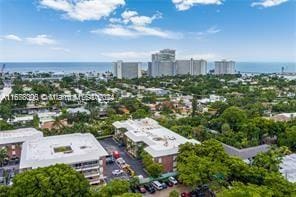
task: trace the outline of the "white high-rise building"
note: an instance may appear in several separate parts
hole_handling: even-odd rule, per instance
[[[224,60],[220,61],[216,61],[215,64],[215,74],[219,75],[222,74],[235,74],[235,62],[233,61],[229,61]]]
[[[194,75],[203,75],[207,74],[207,62],[204,60],[192,60],[194,59],[186,60],[175,60],[175,50],[167,49],[163,49],[158,53],[152,54],[152,62],[148,62],[148,72],[149,76],[155,77],[162,76],[187,75],[185,74]]]
[[[175,50],[169,49],[163,49],[158,53],[152,54],[152,61],[149,67],[150,76],[154,77],[161,76],[173,76],[175,72],[174,64],[175,58]]]
[[[118,61],[113,63],[113,75],[119,79],[127,79],[140,78],[141,76],[141,63],[137,62],[128,62]]]
[[[207,71],[207,62],[204,60],[195,60],[191,59],[189,60],[176,60],[175,63],[175,74],[178,75],[187,75],[185,74],[194,75],[206,75]]]
[[[192,66],[192,61],[190,60],[176,60],[175,63],[175,67],[176,75],[184,75],[191,74]]]

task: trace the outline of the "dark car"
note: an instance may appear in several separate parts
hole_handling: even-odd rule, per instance
[[[114,162],[114,158],[111,156],[107,156],[106,159],[106,164],[113,164]]]
[[[146,190],[144,186],[140,185],[138,185],[137,188],[138,189],[140,193],[146,193]]]
[[[170,187],[173,187],[175,185],[173,183],[167,180],[166,182],[165,180],[165,184]]]
[[[150,184],[146,184],[145,186],[144,184],[144,187],[146,190],[147,191],[150,193],[155,193],[155,191],[154,187]]]
[[[160,181],[160,182],[162,185],[163,189],[165,189],[169,186],[163,181]]]

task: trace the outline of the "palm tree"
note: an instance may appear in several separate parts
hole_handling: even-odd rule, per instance
[[[59,117],[55,117],[53,125],[53,128],[57,128],[55,129],[60,130],[65,127],[64,126],[64,125],[62,121],[61,117],[57,116]]]
[[[1,167],[3,163],[7,156],[7,151],[6,147],[2,147],[1,149],[0,147],[0,165]]]

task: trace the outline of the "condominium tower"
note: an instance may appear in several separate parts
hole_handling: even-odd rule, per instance
[[[140,78],[141,76],[141,63],[137,62],[128,62],[118,61],[113,63],[113,75],[119,79],[127,79]]]
[[[191,59],[189,60],[176,60],[175,63],[175,74],[178,75],[187,75],[185,74],[194,75],[205,75],[207,72],[207,61],[203,60],[195,60]]]
[[[154,77],[161,76],[170,76],[174,75],[174,68],[175,54],[175,50],[169,49],[162,49],[164,50],[160,50],[159,53],[152,54],[152,62],[149,64],[147,65],[149,66],[148,71],[149,72],[150,76]]]
[[[229,61],[224,60],[220,61],[216,61],[215,64],[215,74],[219,75],[222,74],[222,75],[225,74],[235,74],[235,62],[233,61]]]

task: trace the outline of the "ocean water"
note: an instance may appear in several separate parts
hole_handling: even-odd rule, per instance
[[[81,72],[79,73],[93,72],[102,73],[108,71],[112,71],[112,62],[24,62],[20,63],[20,62],[16,63],[10,62],[2,62],[0,65],[0,70],[3,64],[6,64],[4,72],[18,72],[22,73],[29,72],[62,72],[66,73]],[[262,73],[280,73],[283,66],[285,72],[292,72],[296,73],[296,63],[283,62],[279,62],[275,63],[275,62],[270,63],[264,62],[265,63],[259,62],[236,62],[236,71],[243,73],[247,72]],[[208,66],[208,70],[214,69],[214,63],[209,61]],[[147,69],[147,64],[143,62],[142,67],[143,69]]]

